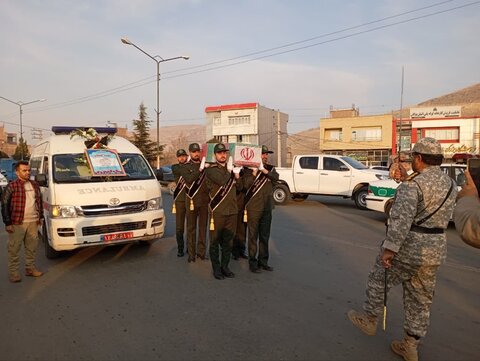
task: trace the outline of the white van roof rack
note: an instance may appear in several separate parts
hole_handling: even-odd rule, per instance
[[[109,127],[85,127],[65,126],[53,126],[52,128],[52,132],[57,135],[62,134],[69,134],[73,131],[78,130],[78,129],[86,131],[91,128],[92,128],[99,134],[116,134],[117,130],[117,128]]]

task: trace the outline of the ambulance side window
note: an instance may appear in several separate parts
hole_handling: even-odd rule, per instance
[[[31,177],[35,177],[39,172],[41,166],[42,158],[41,156],[35,156],[30,159],[30,165],[31,173]]]
[[[48,167],[49,163],[48,160],[48,156],[45,156],[43,162],[42,172],[40,173],[47,175],[47,179],[48,177]]]

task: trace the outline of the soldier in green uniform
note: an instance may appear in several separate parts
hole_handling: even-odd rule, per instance
[[[236,229],[237,217],[238,210],[236,194],[237,182],[241,168],[233,167],[232,157],[227,164],[228,150],[222,143],[215,145],[214,150],[216,163],[211,165],[206,171],[207,182],[210,193],[210,202],[209,207],[211,219],[210,222],[210,257],[212,265],[214,278],[221,280],[225,277],[229,278],[233,278],[234,274],[228,267],[231,255],[233,241]]]
[[[209,166],[205,162],[205,158],[200,159],[201,149],[199,143],[193,143],[189,145],[189,151],[191,160],[186,163],[180,170],[180,175],[185,179],[187,188],[186,193],[187,230],[188,254],[188,262],[195,262],[196,256],[203,260],[207,260],[206,251],[207,250],[206,237],[208,218],[208,190],[206,186],[204,169]]]
[[[258,169],[254,169],[251,175],[245,174],[245,188],[247,188],[245,199],[245,206],[247,219],[248,237],[249,267],[250,271],[257,273],[262,269],[268,271],[273,271],[273,267],[269,266],[268,262],[269,256],[269,243],[272,215],[272,211],[274,207],[273,192],[273,184],[279,180],[279,176],[273,165],[268,164],[268,154],[274,153],[264,145],[262,147],[262,162]],[[258,250],[258,259],[257,256],[257,248]]]
[[[173,196],[174,202],[173,206],[172,211],[175,215],[176,221],[176,229],[177,251],[177,257],[184,257],[184,241],[185,219],[186,214],[185,201],[186,194],[185,193],[185,181],[181,175],[181,169],[185,164],[187,160],[188,155],[184,149],[179,149],[176,153],[178,164],[174,164],[172,167],[172,172],[174,176],[176,184]]]
[[[437,269],[446,259],[447,245],[445,231],[453,213],[457,191],[455,182],[439,168],[443,158],[441,145],[433,138],[426,137],[419,140],[412,149],[412,167],[415,172],[399,185],[389,216],[387,234],[375,264],[368,278],[366,294],[367,298],[364,304],[364,312],[349,311],[348,316],[352,323],[367,335],[375,335],[379,317],[382,313],[384,294],[392,287],[402,283],[405,316],[404,325],[404,339],[400,341],[393,341],[391,345],[392,351],[401,356],[406,360],[418,360],[418,346],[420,338],[425,336],[429,323],[430,309],[433,299]]]
[[[233,243],[232,254],[233,259],[237,260],[241,258],[248,259],[248,255],[246,253],[246,236],[247,224],[244,220],[244,202],[246,190],[244,187],[238,188],[237,186],[237,206],[238,210],[237,217],[237,227]],[[252,170],[247,168],[243,168],[240,173],[240,179],[243,179],[246,174],[251,174]]]

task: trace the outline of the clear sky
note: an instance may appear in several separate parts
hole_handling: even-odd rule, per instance
[[[156,101],[155,62],[133,47],[119,41],[124,36],[149,53],[164,58],[189,55],[191,60],[175,60],[161,64],[160,100],[161,126],[203,123],[205,106],[247,102],[255,102],[290,114],[289,133],[319,126],[319,118],[326,115],[330,106],[338,108],[355,105],[363,115],[386,113],[400,108],[401,72],[405,68],[404,105],[408,106],[480,82],[480,48],[478,44],[478,26],[480,19],[480,1],[468,0],[441,1],[437,0],[295,0],[87,0],[83,1],[53,0],[1,0],[0,8],[0,96],[16,101],[27,102],[43,98],[48,101],[24,106],[24,137],[30,140],[31,126],[49,130],[52,125],[103,126],[109,121],[131,128],[131,121],[137,117],[139,104],[143,101],[154,127]],[[7,131],[19,132],[19,106],[0,100],[0,123],[4,123]]]

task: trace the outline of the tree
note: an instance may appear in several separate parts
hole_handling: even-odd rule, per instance
[[[156,144],[150,140],[150,121],[147,114],[146,109],[147,109],[142,102],[139,107],[139,119],[133,121],[134,130],[133,133],[133,139],[132,143],[138,147],[148,161],[152,161],[155,160],[157,155]],[[162,150],[163,146],[160,147],[160,153]]]
[[[27,143],[26,142],[23,138],[20,138],[19,143],[16,148],[14,153],[12,157],[16,160],[21,160],[22,158],[22,153],[23,155],[23,159],[25,160],[29,160],[30,156],[30,155]]]

